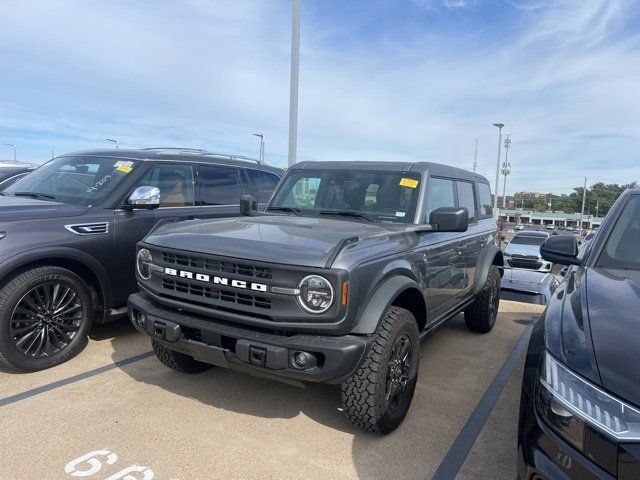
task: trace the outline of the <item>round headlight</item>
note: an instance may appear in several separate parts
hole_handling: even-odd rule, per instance
[[[136,263],[137,265],[137,271],[141,278],[145,280],[150,280],[152,273],[152,256],[150,251],[144,248],[138,251]]]
[[[302,279],[299,285],[300,293],[297,298],[301,307],[308,312],[318,314],[327,311],[331,306],[333,301],[334,295],[333,289],[329,281],[323,277],[316,275],[311,275]]]

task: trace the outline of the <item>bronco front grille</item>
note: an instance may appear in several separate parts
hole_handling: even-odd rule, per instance
[[[222,273],[235,275],[239,275],[264,279],[271,279],[273,275],[270,268],[254,266],[230,261],[226,261],[173,253],[171,252],[162,252],[162,257],[164,263],[206,270],[213,273]]]
[[[217,286],[196,284],[164,278],[162,282],[163,289],[171,290],[182,293],[210,299],[265,309],[271,309],[271,299],[261,296],[245,293],[240,291],[236,291],[219,288]]]

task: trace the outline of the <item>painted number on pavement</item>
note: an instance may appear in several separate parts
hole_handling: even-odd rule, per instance
[[[108,450],[96,450],[83,455],[69,462],[65,467],[65,472],[73,477],[82,478],[90,477],[98,473],[102,469],[103,465],[113,465],[118,459],[118,455]],[[138,465],[131,465],[109,476],[104,480],[152,480],[154,476],[153,472],[150,468]]]

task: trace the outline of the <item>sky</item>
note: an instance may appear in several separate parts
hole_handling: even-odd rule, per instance
[[[623,0],[302,0],[298,160],[434,161],[472,170],[476,138],[478,142],[478,171],[494,183],[499,132],[491,123],[502,122],[511,138],[509,157],[513,173],[507,178],[507,194],[522,190],[563,193],[584,182],[629,183],[640,178],[640,1]],[[122,147],[191,147],[258,157],[259,141],[252,133],[264,132],[266,162],[278,166],[287,165],[291,23],[290,0],[108,0],[0,1],[0,6],[0,159],[12,159],[12,149],[3,143],[16,143],[18,159],[41,164],[52,156],[88,148],[110,148],[106,138],[117,138]]]

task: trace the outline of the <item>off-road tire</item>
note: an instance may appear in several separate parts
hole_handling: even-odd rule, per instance
[[[341,395],[345,413],[351,422],[356,426],[372,433],[385,434],[390,433],[402,423],[410,406],[417,380],[420,356],[420,345],[417,323],[412,313],[405,309],[393,306],[385,312],[376,332],[373,336],[372,342],[364,360],[353,376],[344,381],[341,386]],[[402,398],[395,407],[390,408],[389,403],[385,397],[391,356],[398,341],[406,339],[410,340],[412,351],[408,378]]]
[[[464,311],[466,325],[469,330],[481,333],[488,333],[493,329],[497,316],[500,298],[500,273],[497,266],[491,265],[486,281],[482,289],[478,294],[473,304]]]
[[[182,353],[171,350],[156,340],[152,340],[152,344],[153,350],[157,358],[166,366],[178,372],[193,374],[202,372],[211,368],[212,365],[195,360],[193,357]]]
[[[57,266],[43,266],[24,271],[13,277],[0,288],[0,365],[16,371],[32,372],[49,368],[60,364],[74,357],[84,349],[88,341],[88,333],[92,325],[94,313],[92,300],[88,287],[80,277],[71,271]],[[34,288],[46,284],[59,284],[75,292],[81,305],[81,318],[74,336],[68,344],[55,353],[45,357],[30,356],[20,351],[13,336],[11,328],[14,311],[25,295]]]

